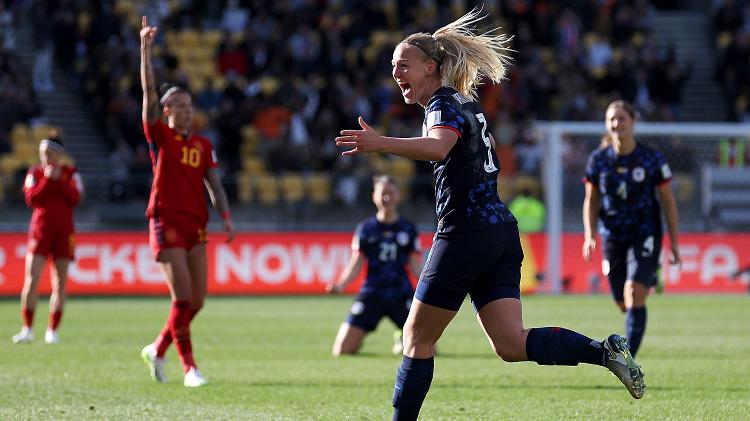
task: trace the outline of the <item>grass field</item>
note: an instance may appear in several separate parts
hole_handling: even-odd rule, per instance
[[[178,357],[172,348],[168,354],[169,384],[153,384],[139,355],[141,348],[152,340],[166,316],[168,299],[70,299],[62,326],[60,345],[50,346],[40,341],[46,321],[46,303],[39,308],[36,324],[37,341],[29,345],[13,345],[9,339],[19,326],[19,306],[16,300],[0,300],[0,420],[13,419],[131,419],[388,420],[394,375],[400,359],[390,354],[393,327],[386,320],[367,340],[360,356],[335,359],[329,353],[331,342],[349,306],[351,297],[211,298],[193,326],[194,348],[199,365],[211,384],[204,388],[188,390],[182,386]],[[466,304],[441,340],[433,385],[421,413],[424,420],[538,420],[619,420],[632,419],[681,420],[694,419],[717,420],[748,419],[750,412],[750,307],[746,296],[667,296],[654,296],[650,301],[648,332],[639,359],[645,371],[648,390],[644,399],[635,402],[614,376],[600,366],[542,367],[532,363],[505,364],[493,355],[475,320],[470,306]],[[526,325],[563,325],[600,339],[622,327],[622,317],[606,296],[525,297]]]

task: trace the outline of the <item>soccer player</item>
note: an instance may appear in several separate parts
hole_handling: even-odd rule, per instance
[[[58,329],[62,316],[66,296],[65,289],[68,267],[74,256],[74,232],[73,209],[79,202],[83,194],[83,186],[81,178],[75,167],[67,165],[62,162],[65,152],[61,135],[55,129],[47,139],[41,140],[39,147],[41,165],[30,168],[27,174],[23,188],[27,205],[33,209],[29,230],[26,257],[24,283],[21,299],[23,325],[21,331],[12,338],[14,343],[26,343],[34,340],[32,325],[38,297],[37,292],[39,281],[47,259],[52,258],[54,268],[51,281],[50,309],[48,325],[45,335],[45,343],[54,344],[59,342]]]
[[[400,330],[394,335],[393,353],[401,354],[403,350],[401,331],[407,318],[414,292],[406,271],[407,264],[414,275],[419,277],[422,267],[422,260],[417,230],[413,223],[400,216],[397,209],[400,199],[399,189],[394,179],[388,176],[380,175],[373,178],[374,190],[371,198],[377,209],[376,215],[365,220],[358,224],[352,240],[352,252],[351,259],[338,279],[326,286],[329,293],[337,293],[343,290],[360,272],[365,261],[367,261],[367,276],[356,300],[353,304],[346,322],[342,323],[332,349],[332,355],[351,354],[358,352],[366,335],[375,329],[382,318],[387,315]]]
[[[207,285],[206,227],[208,216],[203,187],[204,183],[214,205],[220,213],[229,242],[233,237],[233,227],[226,195],[221,184],[216,155],[209,140],[191,132],[194,109],[191,96],[184,88],[171,87],[158,99],[156,92],[151,60],[151,50],[158,28],[149,25],[144,15],[140,32],[141,46],[141,80],[143,92],[143,126],[151,151],[154,175],[147,213],[149,220],[149,238],[154,257],[159,262],[171,294],[172,304],[166,323],[157,339],[142,350],[142,357],[149,367],[152,377],[159,382],[165,382],[164,354],[173,340],[182,363],[185,387],[203,386],[207,382],[198,370],[193,356],[189,324],[203,306]],[[166,117],[167,123],[162,122],[160,111]]]
[[[632,105],[624,101],[613,101],[607,108],[605,118],[608,140],[590,154],[586,168],[583,214],[585,236],[582,253],[585,260],[590,261],[597,244],[595,237],[597,223],[600,219],[603,244],[602,272],[608,279],[615,302],[622,312],[626,313],[625,330],[632,356],[638,352],[645,330],[647,317],[646,300],[650,288],[657,285],[662,236],[661,208],[665,214],[671,245],[671,264],[680,264],[680,257],[678,247],[678,214],[670,183],[672,177],[669,165],[661,153],[635,141],[633,134],[636,113]]]
[[[484,77],[498,84],[504,77],[508,63],[505,54],[508,38],[494,31],[478,35],[471,28],[484,17],[475,10],[432,33],[414,33],[395,46],[392,61],[392,74],[407,104],[419,103],[426,110],[421,138],[396,138],[381,136],[360,117],[361,130],[343,130],[336,140],[337,146],[349,148],[343,155],[373,152],[391,153],[414,159],[433,161],[436,185],[437,232],[416,289],[415,297],[404,328],[404,356],[397,373],[393,398],[394,420],[415,420],[433,378],[433,347],[457,312],[467,294],[471,297],[479,321],[497,355],[506,361],[533,361],[543,365],[576,365],[582,362],[607,367],[623,382],[633,397],[640,398],[644,391],[642,373],[629,353],[625,339],[613,334],[601,342],[561,327],[523,328],[520,294],[520,271],[523,255],[516,220],[497,195],[498,162],[486,118],[475,98],[477,86]]]

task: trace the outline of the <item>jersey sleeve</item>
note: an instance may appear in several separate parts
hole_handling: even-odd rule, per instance
[[[455,132],[460,139],[463,135],[465,120],[454,103],[447,97],[440,96],[428,105],[425,111],[425,127],[427,132],[434,128],[444,128]]]
[[[84,189],[82,179],[79,172],[74,168],[72,168],[67,171],[69,173],[67,178],[61,181],[61,185],[64,198],[67,203],[72,206],[76,206],[80,201]]]
[[[216,151],[213,147],[212,143],[206,139],[205,142],[206,146],[207,164],[207,170],[217,168],[218,166],[218,157]]]
[[[149,144],[154,144],[159,147],[161,147],[168,135],[167,130],[168,127],[160,120],[158,120],[151,124],[143,120],[143,125],[144,133]]]
[[[656,168],[654,170],[654,177],[653,181],[654,185],[658,186],[671,181],[672,177],[672,173],[668,163],[662,153],[657,151],[655,154],[655,158],[654,160]]]
[[[361,223],[356,226],[352,239],[351,248],[354,251],[362,251],[364,248],[364,240],[365,236],[363,233],[364,227],[364,223]]]
[[[28,172],[24,182],[24,186],[23,189],[26,203],[28,207],[32,207],[39,206],[42,202],[52,187],[52,185],[49,179],[42,174],[44,173],[36,168],[31,168]]]
[[[591,153],[588,158],[585,169],[585,175],[583,181],[593,184],[594,186],[598,186],[599,180],[599,172],[597,171],[595,153]]]

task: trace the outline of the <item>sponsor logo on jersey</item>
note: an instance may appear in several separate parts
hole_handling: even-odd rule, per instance
[[[435,111],[431,111],[427,116],[426,123],[426,128],[428,129],[438,124],[441,120],[441,113],[440,109]]]

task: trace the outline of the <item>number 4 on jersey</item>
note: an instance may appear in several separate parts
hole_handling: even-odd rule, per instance
[[[491,173],[497,171],[497,167],[494,165],[494,161],[492,155],[493,153],[491,139],[487,133],[487,122],[485,117],[483,113],[477,113],[476,116],[479,122],[482,123],[482,131],[481,135],[484,143],[488,150],[487,149],[488,160],[484,164],[484,169],[487,173]]]

